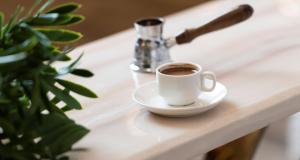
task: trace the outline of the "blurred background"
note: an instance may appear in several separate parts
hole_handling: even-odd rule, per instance
[[[82,7],[78,12],[86,17],[86,19],[83,23],[70,27],[75,30],[79,31],[83,33],[84,37],[79,43],[83,44],[100,38],[123,30],[132,27],[135,20],[142,17],[159,16],[165,16],[184,9],[198,5],[206,2],[210,0],[125,0],[103,0],[99,1],[95,0],[56,0],[52,7],[56,4],[60,4],[64,2],[76,2],[82,4]],[[18,4],[24,6],[26,10],[34,4],[35,0],[0,0],[0,10],[5,13],[7,18],[12,13]]]

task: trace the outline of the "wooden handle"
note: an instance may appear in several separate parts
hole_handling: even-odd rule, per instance
[[[248,19],[252,15],[254,11],[252,7],[250,5],[244,4],[226,14],[221,16],[205,25],[198,28],[188,29],[187,29],[182,33],[176,37],[176,40],[177,44],[181,44],[190,42],[195,38],[201,35],[215,31],[234,25]]]

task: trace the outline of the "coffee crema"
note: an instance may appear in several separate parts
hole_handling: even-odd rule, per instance
[[[192,74],[197,72],[198,71],[194,68],[184,67],[175,67],[173,68],[168,68],[161,71],[160,72],[167,75],[176,75],[174,76],[187,75]]]

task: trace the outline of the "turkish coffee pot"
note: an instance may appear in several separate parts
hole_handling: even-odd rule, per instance
[[[134,59],[130,67],[132,70],[140,72],[155,72],[156,68],[160,65],[172,61],[169,52],[169,48],[175,45],[188,43],[195,39],[196,37],[234,25],[244,21],[251,17],[254,11],[250,5],[245,4],[239,6],[235,9],[215,19],[204,25],[197,28],[186,29],[185,31],[175,37],[172,37],[164,39],[162,35],[163,35],[163,28],[164,20],[161,18],[149,18],[137,20],[134,24],[138,38],[136,42],[135,47]]]

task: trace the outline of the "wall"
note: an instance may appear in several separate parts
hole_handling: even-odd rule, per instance
[[[72,0],[75,2],[82,3],[83,7],[78,12],[86,16],[86,21],[80,25],[72,27],[72,28],[82,32],[86,36],[78,43],[85,43],[111,34],[128,28],[132,27],[132,23],[137,19],[142,17],[155,16],[164,16],[180,10],[200,4],[208,0]],[[34,0],[0,0],[0,10],[7,14],[11,14],[12,12],[18,4],[22,5],[28,8],[34,3]],[[65,2],[70,2],[70,0],[56,0],[55,4]]]

